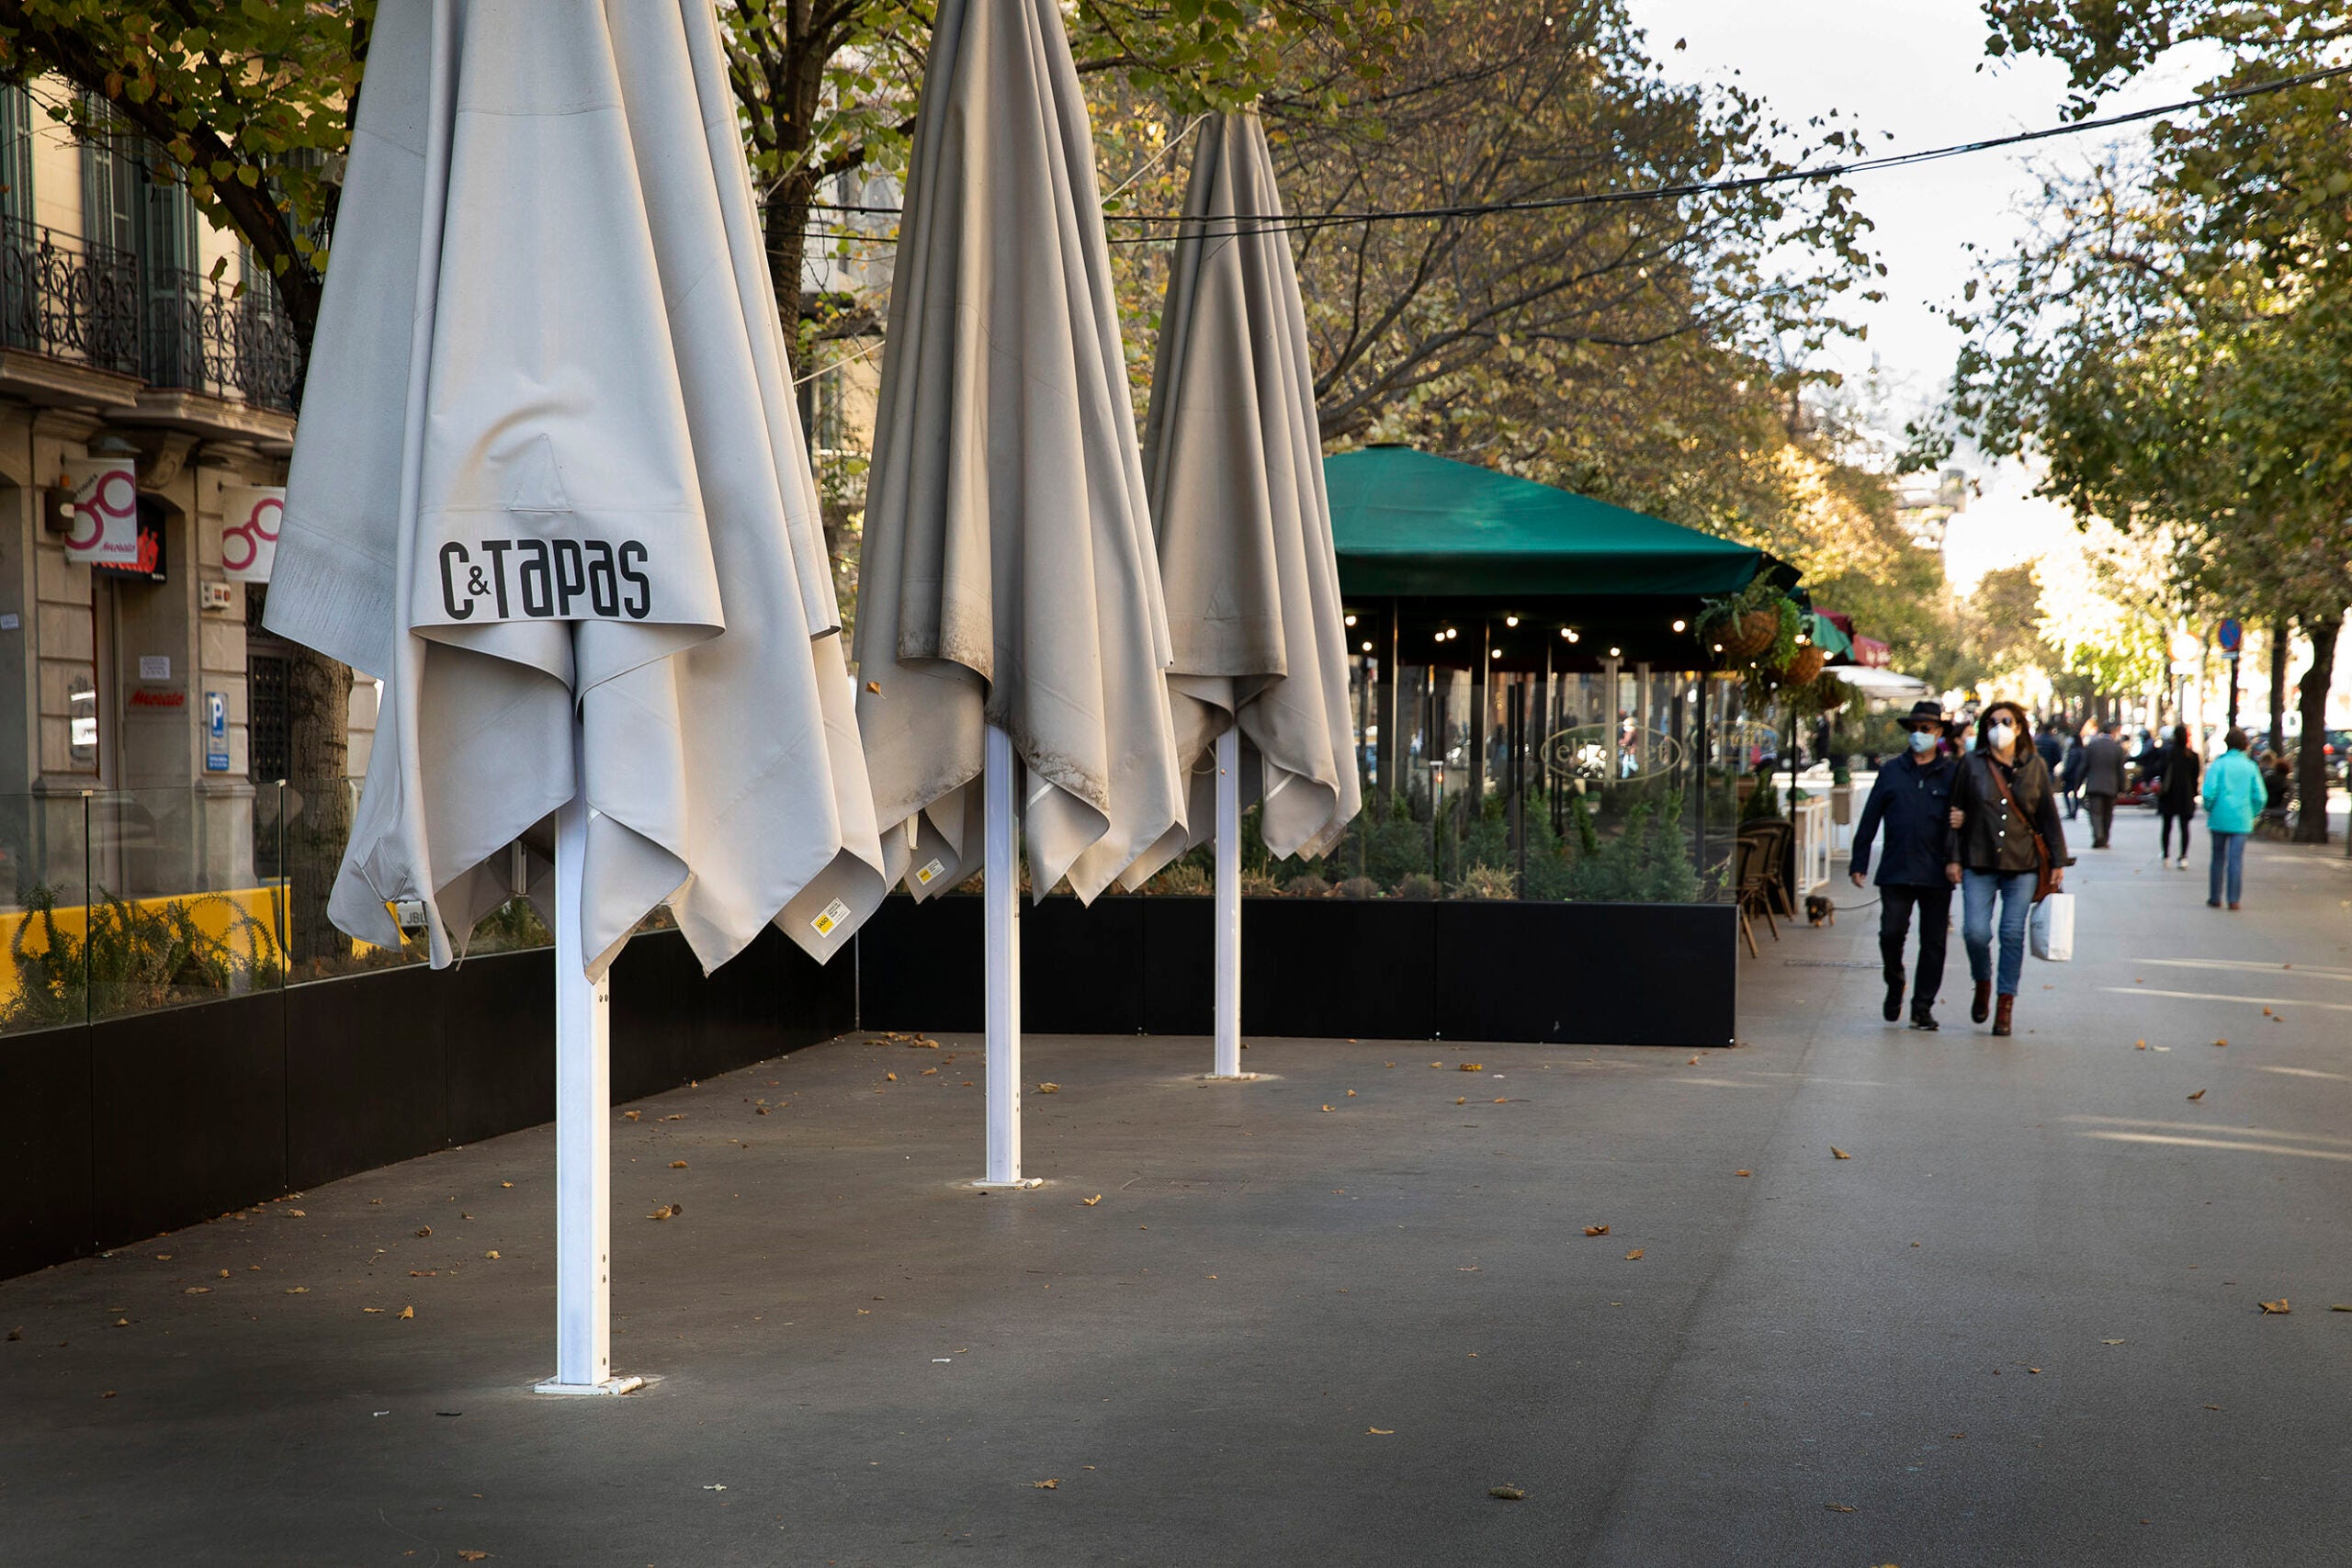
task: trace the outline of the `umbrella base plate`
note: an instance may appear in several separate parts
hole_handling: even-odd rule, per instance
[[[1193,1075],[1181,1081],[1192,1083],[1215,1084],[1238,1084],[1279,1081],[1280,1074],[1245,1072],[1234,1075],[1205,1074]]]
[[[966,1184],[969,1189],[984,1191],[1000,1191],[1024,1190],[1041,1188],[1045,1183],[1043,1179],[1032,1178],[1008,1182],[993,1182],[983,1179],[974,1180]]]
[[[553,1378],[533,1385],[536,1393],[566,1396],[615,1396],[631,1393],[648,1386],[648,1379],[640,1375],[610,1377],[593,1383],[566,1383]]]

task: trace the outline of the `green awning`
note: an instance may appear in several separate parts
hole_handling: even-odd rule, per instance
[[[1826,656],[1832,659],[1851,653],[1853,643],[1835,623],[1820,614],[1807,614],[1804,624],[1813,644],[1821,649]]]
[[[1707,596],[1734,592],[1775,561],[1762,550],[1517,477],[1399,446],[1374,446],[1326,458],[1325,468],[1342,592],[1349,595],[1523,599],[1532,596]]]

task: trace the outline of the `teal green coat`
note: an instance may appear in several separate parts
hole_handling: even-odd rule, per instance
[[[2249,833],[2268,802],[2259,768],[2244,750],[2228,750],[2206,770],[2201,795],[2206,810],[2209,833]]]

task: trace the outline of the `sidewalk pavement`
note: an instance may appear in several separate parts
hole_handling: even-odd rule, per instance
[[[1204,1087],[1205,1041],[1038,1037],[1026,1055],[1029,1193],[975,1194],[983,1126],[977,1044],[844,1039],[628,1108],[616,1127],[615,1366],[662,1380],[624,1400],[549,1400],[525,1392],[551,1359],[552,1138],[544,1128],[411,1162],[0,1287],[0,1557],[13,1568],[108,1564],[2304,1564],[2338,1560],[2351,1531],[2352,1312],[2352,869],[2335,848],[2253,847],[2243,914],[2205,909],[2202,874],[2158,868],[2152,823],[2132,818],[2070,879],[2082,902],[2076,963],[2030,964],[2014,1040],[1969,1028],[1958,936],[1939,1036],[1881,1022],[1872,909],[1792,930],[1746,966],[1742,1049],[1690,1051],[1264,1040],[1244,1060],[1271,1081]],[[1569,953],[1555,975],[1492,976],[1495,984],[1569,984],[1608,954]]]

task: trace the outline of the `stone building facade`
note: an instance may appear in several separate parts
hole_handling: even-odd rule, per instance
[[[282,485],[292,442],[300,353],[267,279],[231,236],[204,223],[183,187],[153,177],[150,160],[128,136],[84,138],[51,119],[44,108],[63,87],[0,85],[0,905],[42,889],[66,905],[82,903],[85,881],[127,897],[243,887],[272,875],[277,781],[284,772],[283,710],[272,688],[277,653],[257,630],[258,589],[229,581],[220,564],[223,487]],[[142,570],[111,570],[68,560],[66,464],[89,456],[125,457],[135,466]]]

